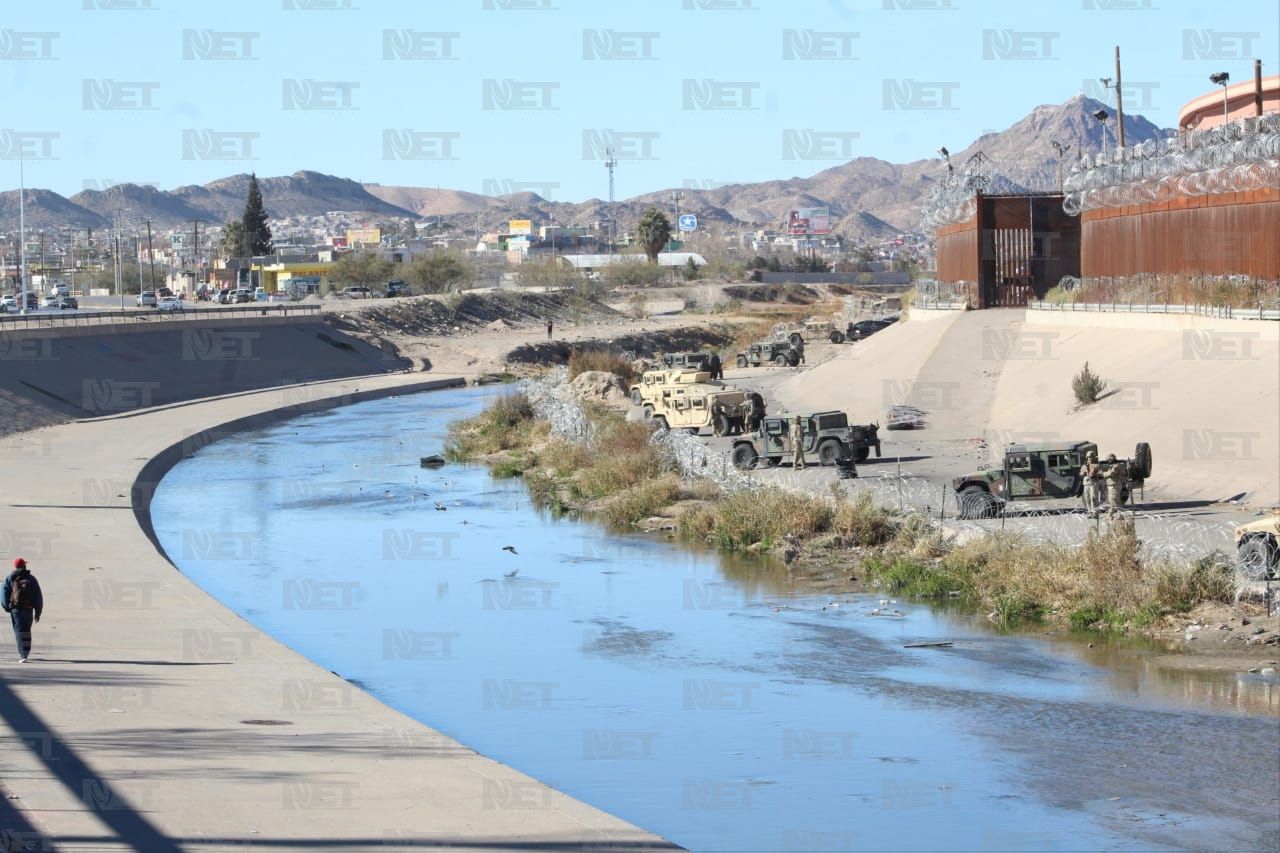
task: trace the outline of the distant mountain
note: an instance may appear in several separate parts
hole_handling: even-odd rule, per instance
[[[681,209],[698,215],[706,227],[744,223],[782,228],[789,211],[800,207],[830,207],[834,232],[858,241],[919,229],[922,201],[931,187],[946,173],[939,158],[896,164],[875,158],[858,158],[807,177],[729,185],[703,190],[684,188]],[[392,219],[437,217],[459,231],[488,230],[511,218],[533,218],[538,222],[583,223],[618,218],[622,229],[630,227],[647,207],[670,205],[670,188],[610,204],[597,198],[575,203],[549,201],[530,192],[495,197],[455,190],[373,185],[311,171],[301,171],[289,176],[259,178],[268,214],[274,218],[339,212],[372,214]],[[168,192],[145,186],[121,184],[102,191],[85,190],[68,199],[47,190],[27,190],[26,215],[30,227],[106,227],[117,209],[127,208],[132,220],[150,219],[159,228],[175,227],[194,219],[218,226],[241,215],[250,176],[242,173],[199,186],[185,186]],[[1081,94],[1062,104],[1041,106],[1003,132],[987,134],[950,156],[957,170],[979,150],[989,159],[988,173],[1003,176],[1007,185],[1030,190],[1056,189],[1058,160],[1052,141],[1070,146],[1064,170],[1083,152],[1100,151],[1103,128],[1091,115],[1106,106]],[[1168,134],[1139,115],[1125,118],[1126,143],[1132,144]],[[17,191],[0,193],[0,230],[14,230],[18,223]],[[1108,144],[1114,145],[1114,122],[1107,123]]]

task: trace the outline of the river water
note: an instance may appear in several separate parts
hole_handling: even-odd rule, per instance
[[[855,850],[1022,850],[1277,849],[1280,842],[1280,685],[1262,676],[1156,670],[1133,645],[994,633],[972,619],[904,600],[881,605],[881,596],[814,596],[790,588],[784,566],[763,560],[731,560],[652,537],[611,534],[593,523],[551,518],[531,507],[519,480],[495,480],[479,467],[419,468],[418,457],[441,449],[448,423],[476,412],[497,389],[437,392],[377,401],[304,417],[211,445],[172,470],[158,488],[152,510],[161,544],[182,572],[255,626],[428,726],[585,801],[698,851]],[[492,808],[527,806],[519,792],[495,792]],[[951,648],[903,648],[928,639],[953,641]],[[209,542],[241,542],[245,547],[211,548]]]

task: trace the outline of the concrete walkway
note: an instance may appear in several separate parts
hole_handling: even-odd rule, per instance
[[[679,848],[482,756],[391,709],[264,635],[197,588],[160,556],[135,516],[133,502],[150,500],[146,479],[160,468],[152,457],[176,457],[230,432],[211,428],[289,406],[302,409],[409,390],[423,374],[396,374],[257,393],[98,422],[68,424],[8,438],[0,450],[0,557],[6,574],[15,555],[25,556],[44,587],[47,611],[36,629],[33,661],[19,666],[7,625],[0,647],[0,849],[197,851],[245,848],[305,850],[646,850]]]

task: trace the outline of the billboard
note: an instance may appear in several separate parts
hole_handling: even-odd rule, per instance
[[[788,224],[788,234],[797,236],[830,234],[830,220],[829,209],[824,207],[816,208],[803,208],[791,211]]]
[[[353,246],[360,245],[379,245],[381,242],[381,231],[377,228],[353,228],[347,230],[346,238],[349,245]]]
[[[509,223],[508,233],[512,235],[523,235],[527,236],[532,234],[532,221],[528,219],[511,219]]]

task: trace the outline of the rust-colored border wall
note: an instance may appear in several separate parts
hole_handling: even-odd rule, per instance
[[[979,259],[978,222],[976,217],[965,222],[947,225],[937,229],[936,233],[937,255],[937,279],[943,282],[977,282],[979,275]]]
[[[1082,241],[1081,274],[1086,277],[1122,276],[1145,273],[1225,275],[1240,274],[1267,279],[1280,279],[1280,187],[1247,192],[1180,198],[1166,203],[1097,209],[1082,213]],[[939,240],[939,258],[941,266],[941,244]]]

